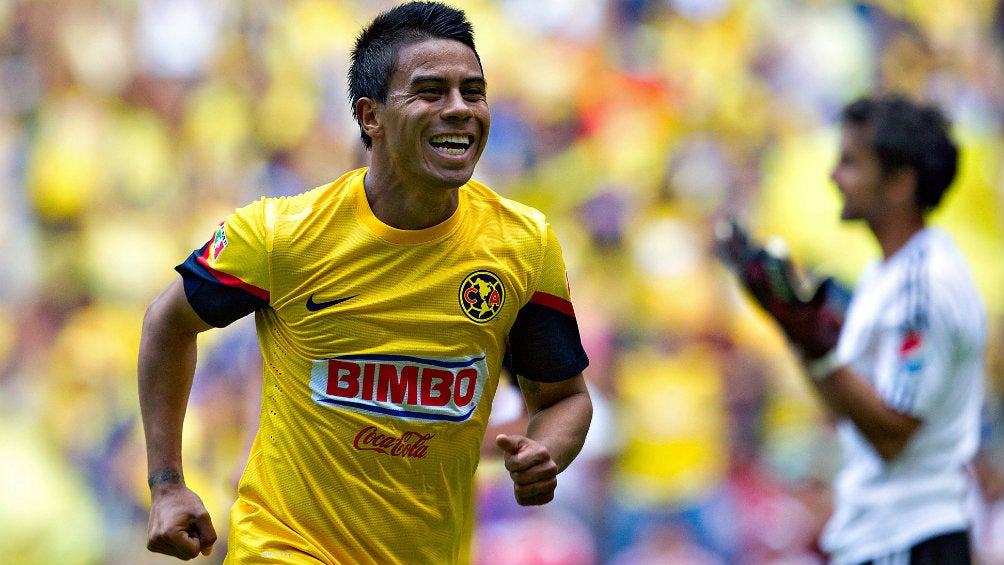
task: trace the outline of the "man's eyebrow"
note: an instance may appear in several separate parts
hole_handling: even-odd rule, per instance
[[[420,75],[412,78],[410,84],[414,85],[422,83],[434,82],[444,82],[448,79],[440,75]],[[462,80],[460,84],[465,84],[476,83],[485,85],[486,81],[484,77],[480,75],[473,75]]]

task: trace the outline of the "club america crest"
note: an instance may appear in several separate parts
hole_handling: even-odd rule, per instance
[[[459,302],[462,310],[468,318],[477,323],[484,323],[490,321],[500,312],[505,300],[505,290],[500,279],[495,274],[488,271],[477,271],[468,275],[461,284],[459,291]]]

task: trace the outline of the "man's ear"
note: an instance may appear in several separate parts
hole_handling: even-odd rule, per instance
[[[355,111],[358,122],[363,132],[372,138],[378,137],[382,131],[382,127],[379,114],[379,104],[371,98],[362,97],[357,100],[355,107]]]
[[[914,206],[916,202],[917,178],[917,173],[914,168],[904,166],[896,169],[887,174],[886,179],[886,183],[887,189],[886,193],[888,202],[899,206],[906,205]]]

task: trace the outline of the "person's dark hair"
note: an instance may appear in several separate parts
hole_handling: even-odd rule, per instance
[[[357,101],[364,96],[385,104],[388,93],[390,78],[396,66],[400,48],[429,39],[449,39],[458,41],[471,48],[480,66],[481,62],[475,47],[472,24],[468,21],[464,12],[441,3],[428,1],[417,1],[402,4],[378,15],[358,36],[351,54],[351,63],[348,75],[348,90],[353,118],[359,123],[355,111]],[[372,145],[372,139],[361,129],[361,137],[364,145],[368,150]]]
[[[917,103],[897,94],[880,97],[864,97],[845,106],[841,117],[843,124],[864,127],[870,132],[873,147],[881,164],[883,174],[889,174],[903,167],[910,167],[916,172],[917,182],[915,197],[917,205],[924,213],[936,207],[955,178],[958,164],[958,148],[949,135],[950,123],[939,109],[933,106]]]

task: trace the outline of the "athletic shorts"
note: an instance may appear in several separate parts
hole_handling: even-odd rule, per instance
[[[860,564],[863,565],[972,565],[970,542],[967,531],[958,531],[934,537],[921,542],[909,549],[895,554]]]

